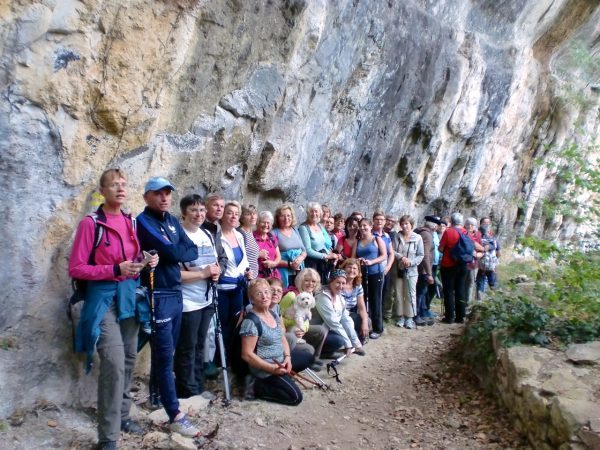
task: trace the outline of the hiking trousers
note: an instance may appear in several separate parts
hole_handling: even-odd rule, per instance
[[[174,362],[174,368],[176,384],[176,390],[179,398],[188,398],[192,396],[201,394],[204,390],[204,353],[205,341],[210,323],[214,314],[214,305],[211,304],[202,309],[187,312],[183,312],[182,317],[179,337],[176,348]]]
[[[444,296],[445,318],[448,321],[455,319],[459,321],[465,319],[466,305],[465,285],[467,276],[467,269],[465,263],[450,267],[442,267],[441,272]]]
[[[410,277],[405,274],[404,277],[397,277],[395,281],[396,289],[396,301],[394,305],[394,315],[396,319],[405,318],[413,318],[418,315],[417,312],[416,296],[417,276]]]
[[[365,295],[365,299],[368,309],[368,313],[372,323],[373,331],[377,333],[382,333],[384,328],[383,319],[383,305],[382,292],[384,277],[383,272],[369,275],[366,274],[366,270],[363,269],[363,279],[362,284]]]
[[[118,441],[121,430],[121,422],[128,420],[132,401],[130,393],[130,385],[137,354],[137,341],[139,325],[133,317],[117,322],[116,304],[113,302],[106,313],[100,324],[100,335],[97,346],[97,350],[100,358],[98,385],[98,436],[99,442]]]
[[[274,402],[292,406],[295,406],[301,403],[303,398],[302,393],[300,389],[288,374],[280,376],[272,375],[265,378],[256,378],[254,384],[255,396],[261,399]]]
[[[152,336],[151,379],[151,384],[158,387],[160,394],[160,399],[171,423],[179,411],[179,403],[176,391],[173,373],[173,358],[180,330],[182,311],[182,298],[181,291],[173,290],[154,291],[154,303],[155,329]]]

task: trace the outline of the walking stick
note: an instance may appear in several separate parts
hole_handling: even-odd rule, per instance
[[[225,399],[223,402],[223,406],[229,406],[231,403],[231,398],[227,367],[227,363],[222,331],[221,323],[218,311],[218,296],[216,284],[211,280],[210,285],[213,295],[213,302],[215,306],[215,317],[216,321],[215,332],[215,336],[219,348],[219,352],[223,377],[223,381],[225,393]]]
[[[316,385],[323,390],[327,390],[331,388],[311,369],[307,367],[304,371],[311,379],[312,377],[312,381],[308,380],[306,380]],[[302,374],[296,374],[303,379],[307,379],[301,375]]]
[[[315,372],[308,368],[303,370],[311,377],[308,378],[295,371],[291,370],[289,374],[305,389],[308,387],[303,383],[305,382],[312,384],[310,385],[316,386],[324,390],[328,390],[329,386],[319,377],[317,376]],[[279,367],[284,367],[283,363],[279,363],[275,358],[271,360]]]
[[[327,371],[328,375],[331,375],[331,377],[336,379],[337,382],[341,384],[342,382],[339,377],[339,374],[337,370],[337,367],[341,362],[344,359],[348,356],[345,352],[344,355],[343,355],[327,364]],[[354,353],[354,348],[352,348],[351,353]]]
[[[155,268],[151,266],[149,274],[150,304],[151,333],[150,338],[151,362],[150,381],[150,385],[149,389],[150,393],[150,405],[157,408],[160,404],[160,395],[157,384],[156,375],[156,366],[155,355],[156,349],[155,345],[156,325],[155,309],[154,290],[154,280]],[[148,253],[155,255],[157,251],[152,250]]]

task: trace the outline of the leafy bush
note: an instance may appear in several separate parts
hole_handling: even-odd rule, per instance
[[[600,252],[583,253],[562,249],[542,243],[540,253],[547,252],[544,256],[549,262],[530,266],[529,272],[524,274],[536,281],[526,288],[521,284],[514,284],[507,280],[501,266],[499,276],[507,287],[491,293],[488,300],[474,305],[471,312],[471,321],[463,337],[466,358],[473,364],[483,369],[494,360],[493,338],[499,346],[509,346],[523,344],[563,347],[571,343],[584,342],[600,338]],[[538,246],[535,240],[529,238],[529,246]]]

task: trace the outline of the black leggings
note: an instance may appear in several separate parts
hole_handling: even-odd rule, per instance
[[[372,323],[373,332],[382,333],[384,328],[383,321],[383,313],[382,294],[384,278],[383,272],[366,276],[366,270],[363,270],[363,279],[362,283],[365,296],[365,300],[368,306],[368,313]]]
[[[256,398],[292,406],[295,406],[301,403],[303,398],[302,393],[300,389],[289,375],[280,376],[272,375],[266,378],[255,378],[254,389]]]

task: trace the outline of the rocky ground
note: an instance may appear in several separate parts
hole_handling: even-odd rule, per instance
[[[133,415],[148,427],[148,433],[143,437],[124,435],[119,447],[126,449],[174,448],[234,449],[409,449],[520,449],[529,448],[523,437],[514,431],[509,419],[493,400],[477,387],[476,381],[468,369],[458,362],[453,352],[462,330],[463,325],[438,325],[411,330],[389,327],[381,339],[369,342],[366,357],[354,355],[342,362],[339,368],[341,384],[321,373],[330,390],[304,389],[305,399],[299,407],[288,407],[257,401],[241,401],[238,396],[227,409],[221,405],[222,394],[219,384],[210,385],[218,397],[210,402],[200,397],[190,410],[205,436],[194,441],[170,438],[162,424],[159,411],[151,415],[142,406],[145,389],[138,383],[138,405]],[[16,412],[0,430],[0,448],[13,449],[61,448],[74,450],[92,448],[95,437],[93,411],[83,412],[63,408],[41,401],[31,410]]]

